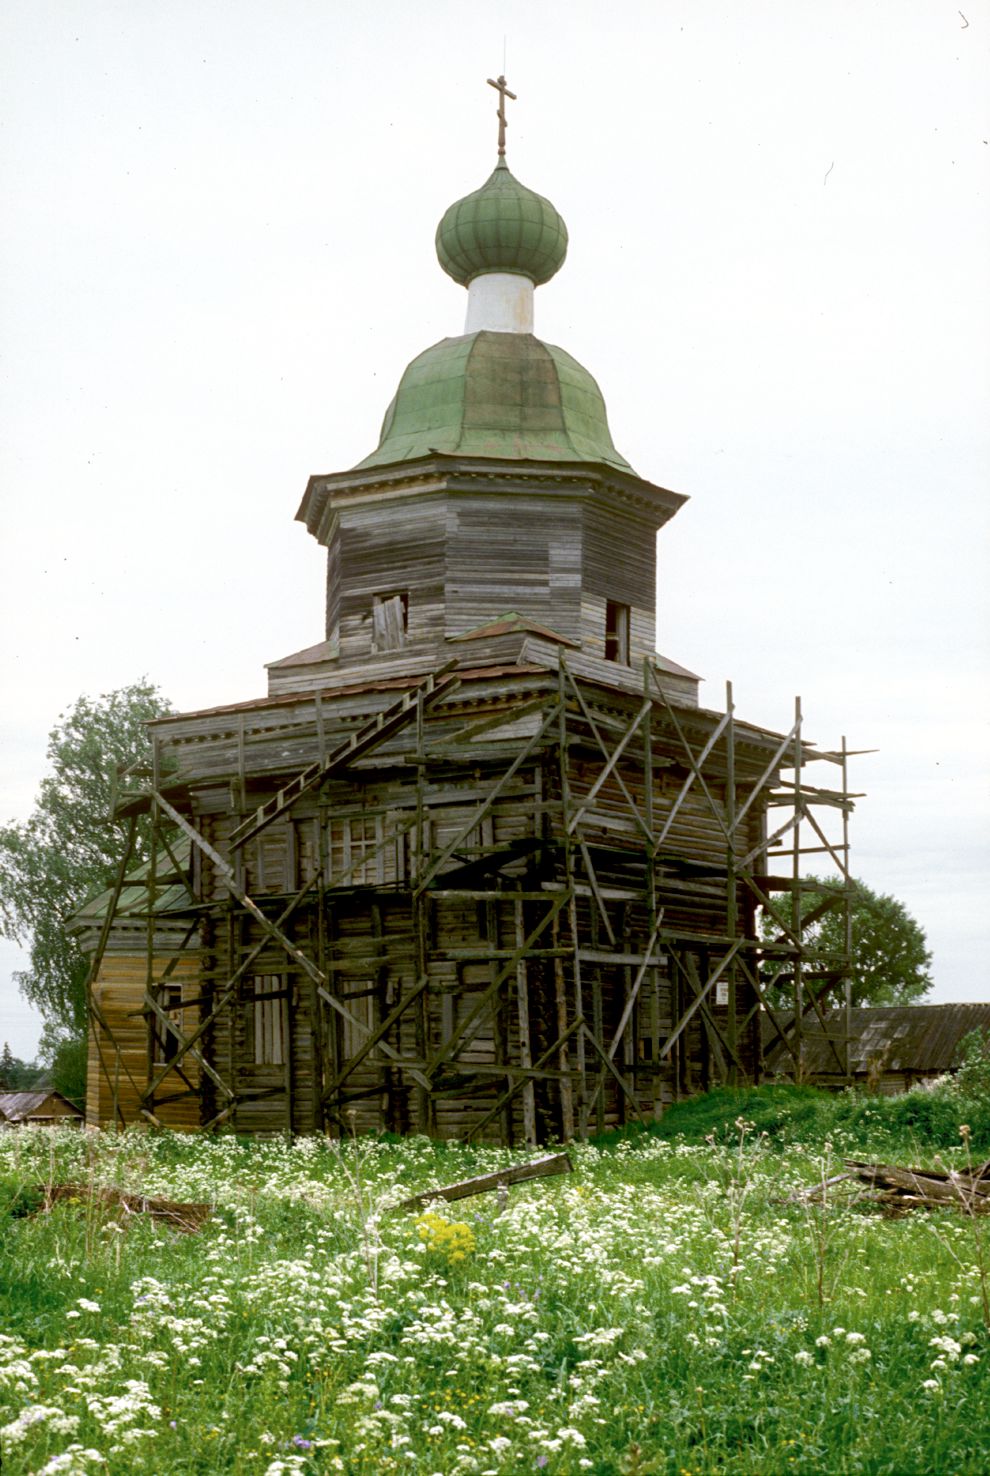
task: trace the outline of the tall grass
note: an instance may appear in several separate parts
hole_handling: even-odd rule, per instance
[[[512,1473],[840,1473],[983,1472],[990,1438],[990,1349],[982,1314],[978,1235],[985,1223],[951,1211],[889,1220],[833,1197],[822,1214],[788,1197],[818,1179],[843,1155],[909,1149],[912,1161],[964,1161],[959,1125],[979,1116],[970,1102],[945,1143],[940,1121],[885,1102],[843,1100],[788,1087],[686,1102],[652,1130],[571,1149],[575,1174],[513,1188],[504,1208],[493,1195],[408,1216],[389,1207],[419,1190],[523,1157],[506,1151],[407,1141],[257,1143],[134,1133],[90,1138],[65,1129],[0,1135],[0,1408],[5,1476],[13,1472],[206,1473]],[[38,1213],[35,1187],[47,1181],[102,1183],[214,1205],[214,1215],[199,1234],[180,1235],[137,1215],[123,1225],[88,1201]]]

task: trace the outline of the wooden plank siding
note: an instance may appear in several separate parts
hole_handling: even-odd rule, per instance
[[[581,577],[582,602],[581,611],[582,649],[591,656],[605,657],[606,601],[616,601],[629,606],[631,615],[630,665],[640,668],[644,658],[651,658],[656,648],[656,593],[655,568],[656,529],[651,519],[597,500],[585,506]]]
[[[92,989],[100,1020],[91,1024],[87,1061],[87,1125],[113,1127],[116,1101],[118,1122],[142,1122],[141,1092],[148,1084],[150,1021],[143,1004],[147,975],[146,955],[107,951]],[[154,1116],[163,1124],[177,1130],[192,1130],[200,1125],[199,1096],[185,1094],[178,1100],[155,1103]],[[180,990],[182,1000],[194,1001],[200,993],[200,973],[198,956],[181,957],[169,974],[169,984]],[[170,1012],[183,1032],[191,1033],[199,1021],[199,1005],[188,1004]],[[174,1072],[164,1079],[160,1096],[189,1092],[187,1086]],[[181,1065],[192,1089],[200,1088],[200,1071],[195,1061],[188,1058]],[[165,949],[156,957],[155,978],[160,981],[171,961]],[[160,1065],[160,1056],[152,1064]]]

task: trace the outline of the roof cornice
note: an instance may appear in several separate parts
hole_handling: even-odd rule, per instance
[[[398,496],[442,492],[494,491],[507,495],[541,493],[568,496],[604,493],[648,515],[659,529],[689,500],[687,496],[599,463],[508,461],[503,459],[464,457],[437,453],[432,456],[390,465],[311,476],[296,516],[318,540],[325,530],[326,518],[334,507],[373,497],[388,501]]]

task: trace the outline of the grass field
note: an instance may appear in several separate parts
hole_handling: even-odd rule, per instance
[[[990,1101],[943,1092],[885,1101],[782,1087],[702,1098],[673,1110],[658,1128],[570,1149],[575,1173],[446,1206],[418,1215],[388,1210],[403,1196],[527,1156],[411,1140],[258,1142],[131,1133],[118,1136],[43,1130],[0,1134],[0,1415],[3,1473],[251,1472],[578,1473],[977,1473],[990,1469],[990,1334],[986,1325],[990,1221],[948,1211],[888,1219],[844,1201],[840,1185],[822,1207],[786,1201],[788,1193],[836,1171],[844,1154],[953,1166],[990,1154]],[[175,1200],[209,1200],[215,1212],[199,1232],[181,1235],[139,1214],[122,1220],[85,1198],[37,1212],[39,1184],[106,1184]]]

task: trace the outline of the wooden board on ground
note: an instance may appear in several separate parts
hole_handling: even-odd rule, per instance
[[[572,1172],[573,1166],[567,1153],[559,1153],[427,1191],[404,1200],[395,1208],[400,1209],[412,1209],[421,1208],[438,1199],[450,1202],[542,1177]]]

